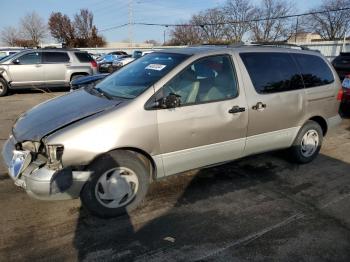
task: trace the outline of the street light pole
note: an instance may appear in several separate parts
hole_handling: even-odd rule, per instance
[[[166,24],[163,34],[163,45],[165,45],[166,41],[166,31],[168,27]]]

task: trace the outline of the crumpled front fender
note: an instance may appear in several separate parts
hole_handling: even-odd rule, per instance
[[[8,83],[10,82],[10,78],[8,74],[7,75],[7,71],[3,68],[0,67],[0,77],[4,78]]]

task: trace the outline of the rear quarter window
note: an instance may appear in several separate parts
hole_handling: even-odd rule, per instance
[[[43,62],[46,63],[66,63],[70,61],[68,54],[65,52],[43,52]]]
[[[334,77],[332,72],[328,65],[321,57],[313,55],[301,54],[293,54],[293,58],[294,57],[301,71],[301,72],[306,89],[307,88],[315,87],[330,84],[334,82]]]
[[[88,63],[94,61],[94,60],[88,53],[84,52],[75,52],[75,55],[79,61],[79,62],[84,63]]]
[[[249,74],[255,89],[258,93],[264,94],[288,91],[300,89],[304,88],[304,87],[300,73],[292,57],[289,53],[267,52],[251,52],[239,54]]]

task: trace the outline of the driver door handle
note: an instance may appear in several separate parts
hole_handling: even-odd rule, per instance
[[[244,107],[234,106],[227,112],[233,114],[238,113],[245,112],[245,108]]]

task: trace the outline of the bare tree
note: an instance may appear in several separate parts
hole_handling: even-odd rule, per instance
[[[152,46],[156,46],[160,45],[158,41],[157,43],[157,41],[153,39],[148,39],[150,40],[145,40],[144,43],[154,45]]]
[[[254,8],[250,1],[251,0],[227,0],[223,7],[223,11],[227,21],[229,23],[227,26],[227,37],[233,42],[241,42],[244,35],[246,33],[250,30],[250,22],[246,22],[253,18],[253,13]]]
[[[48,23],[51,34],[57,41],[66,43],[67,47],[99,47],[104,46],[106,42],[103,36],[99,35],[97,27],[93,23],[93,15],[90,11],[86,9],[82,9],[79,13],[74,15],[74,23],[67,15],[63,15],[61,12],[56,13],[52,13],[49,19]]]
[[[167,45],[190,45],[199,44],[201,41],[200,35],[199,28],[192,24],[184,25],[186,24],[178,26],[177,26],[173,29],[170,32],[170,39]]]
[[[18,38],[18,31],[16,28],[9,26],[10,27],[5,27],[1,32],[1,40],[3,44],[10,46],[16,46],[16,41]]]
[[[331,40],[335,40],[345,36],[348,27],[350,19],[350,14],[348,10],[342,11],[330,11],[334,10],[350,6],[350,0],[323,0],[321,5],[317,8],[310,11],[312,12],[319,11],[329,11],[324,13],[309,15],[310,23],[309,30],[313,30],[315,32],[320,34],[323,39]]]
[[[80,38],[87,39],[90,37],[91,37],[93,26],[93,13],[86,9],[81,9],[79,14],[75,14],[74,19],[74,27],[76,28],[77,36]]]
[[[191,20],[192,25],[193,24],[203,29],[200,32],[200,37],[203,42],[215,44],[215,43],[219,43],[227,41],[227,30],[226,21],[224,13],[221,9],[217,8],[208,9],[199,13],[198,15],[194,15]]]
[[[47,33],[47,29],[46,25],[43,20],[36,12],[33,12],[26,15],[21,19],[20,24],[20,30],[23,35],[23,38],[32,41],[34,44],[38,46],[42,40],[46,37]]]
[[[284,40],[290,35],[292,28],[291,21],[287,19],[279,18],[278,17],[290,15],[292,12],[292,6],[290,2],[283,0],[263,0],[260,6],[254,7],[254,12],[253,19],[257,20],[263,18],[265,19],[261,21],[252,21],[251,26],[252,37],[254,41],[263,42],[269,42],[273,41]]]
[[[71,47],[74,46],[75,36],[75,31],[71,21],[69,17],[59,12],[55,13],[51,13],[48,24],[52,37],[56,39],[56,40],[60,42],[64,42],[67,46]]]

